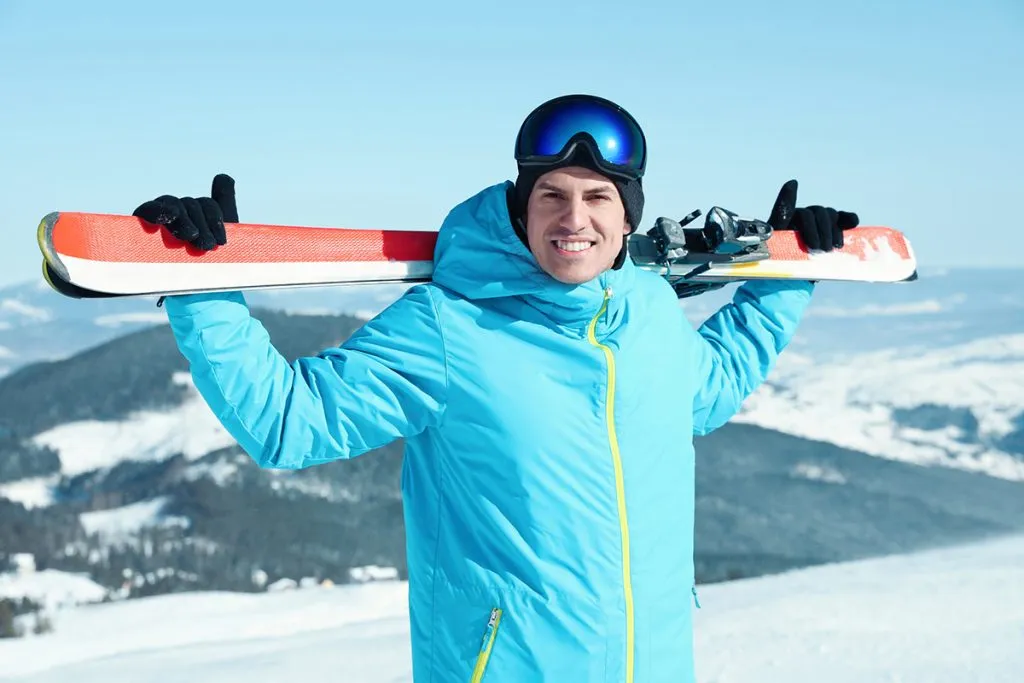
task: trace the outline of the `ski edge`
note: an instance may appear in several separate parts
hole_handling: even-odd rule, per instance
[[[368,286],[383,286],[399,284],[412,285],[429,282],[431,278],[419,275],[392,277],[382,277],[369,280],[348,280],[344,279],[303,282],[297,280],[278,284],[256,285],[243,283],[197,288],[159,288],[150,290],[112,291],[100,290],[77,284],[63,277],[44,259],[42,264],[43,278],[54,291],[69,298],[82,299],[141,297],[163,297],[208,294],[213,293],[258,291],[331,287]]]
[[[909,261],[905,268],[879,273],[872,277],[861,276],[857,277],[840,274],[781,274],[777,272],[758,272],[754,270],[747,272],[736,269],[723,269],[719,272],[712,268],[691,277],[680,277],[682,281],[709,283],[725,283],[762,280],[777,281],[796,281],[801,280],[827,282],[841,282],[879,284],[891,284],[918,280],[919,276],[916,261]]]
[[[229,287],[168,290],[159,289],[151,291],[140,290],[128,292],[108,292],[87,288],[69,281],[61,276],[48,262],[43,260],[43,278],[55,292],[70,298],[81,299],[174,296],[236,291],[262,291],[267,290],[346,286],[383,286],[395,284],[406,284],[411,285],[430,281],[430,278],[380,280],[365,282],[331,282],[295,283],[261,286],[237,286]],[[780,277],[776,275],[765,276],[743,275],[721,275],[703,274],[689,279],[690,282],[728,284],[759,280],[782,281],[803,279]],[[848,278],[819,278],[824,282],[873,283],[888,284],[896,284],[914,281],[920,277],[915,267],[908,275],[899,278],[868,280]]]

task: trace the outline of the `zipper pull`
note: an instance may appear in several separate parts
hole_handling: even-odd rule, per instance
[[[692,587],[691,591],[693,595],[695,604],[698,609],[702,608],[701,607],[695,583]]]
[[[608,322],[608,318],[610,313],[610,307],[609,303],[613,295],[613,290],[610,285],[605,287],[604,321],[607,326]]]
[[[488,649],[492,634],[496,626],[498,617],[501,611],[500,608],[492,608],[487,626],[482,639],[480,651],[482,653]]]

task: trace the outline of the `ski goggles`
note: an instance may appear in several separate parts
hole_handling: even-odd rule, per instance
[[[645,136],[637,121],[621,107],[612,102],[595,96],[581,95],[566,95],[545,102],[530,113],[522,125],[515,143],[515,158],[522,167],[543,166],[566,161],[574,152],[577,144],[583,144],[589,147],[596,164],[605,172],[630,179],[639,179],[644,174],[647,156]]]

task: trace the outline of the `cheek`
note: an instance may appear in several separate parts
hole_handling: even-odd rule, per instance
[[[608,244],[613,250],[617,251],[621,245],[622,241],[624,238],[624,233],[613,230],[606,233],[606,239]]]
[[[545,211],[532,208],[528,210],[526,217],[526,230],[528,239],[532,244],[536,239],[541,239],[547,230],[551,221],[550,217]]]
[[[599,212],[599,215],[595,215],[595,220],[599,220],[602,226],[607,226],[606,232],[609,236],[613,233],[617,235],[625,234],[630,229],[626,220],[624,207],[620,204],[614,206],[610,206]]]
[[[612,211],[600,216],[595,216],[595,220],[600,220],[600,231],[603,237],[608,241],[617,244],[628,234],[630,227],[621,213]]]

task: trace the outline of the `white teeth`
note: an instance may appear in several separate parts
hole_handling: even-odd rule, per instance
[[[588,241],[564,241],[560,240],[556,242],[556,246],[560,249],[572,252],[577,252],[585,250],[592,246],[592,242]]]

